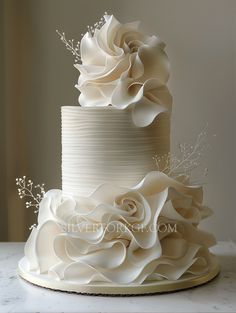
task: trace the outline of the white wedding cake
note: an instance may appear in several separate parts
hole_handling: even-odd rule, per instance
[[[60,34],[63,41],[76,58],[75,67],[81,72],[76,87],[80,90],[79,102],[80,106],[63,106],[61,111],[62,115],[62,190],[49,190],[39,204],[38,223],[33,229],[25,246],[25,256],[19,263],[20,275],[35,284],[54,289],[86,293],[105,294],[136,294],[168,291],[185,288],[206,282],[218,273],[218,265],[208,249],[216,242],[212,235],[199,229],[198,224],[212,212],[203,204],[202,186],[192,186],[187,174],[171,170],[170,145],[170,119],[172,100],[167,84],[170,69],[164,43],[157,36],[148,36],[141,32],[137,22],[122,24],[116,20],[114,16],[104,15],[103,19],[86,33],[74,49],[73,41],[67,41],[64,34]]]

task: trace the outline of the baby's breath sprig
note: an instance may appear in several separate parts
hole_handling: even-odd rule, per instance
[[[195,144],[191,145],[186,143],[182,144],[179,144],[178,148],[179,150],[176,156],[169,153],[162,156],[155,155],[153,158],[155,161],[158,170],[174,178],[177,178],[184,175],[189,178],[194,170],[201,165],[201,159],[205,151],[209,146],[206,140],[207,134],[206,129],[207,125],[200,133],[197,137]],[[205,177],[208,173],[208,169],[206,167],[203,174]]]
[[[19,196],[21,199],[27,197],[33,199],[29,201],[26,201],[26,208],[32,207],[36,208],[35,209],[34,213],[38,213],[40,201],[42,200],[45,194],[44,185],[45,184],[38,184],[34,186],[33,182],[29,178],[27,181],[26,176],[21,177],[23,178],[16,178],[16,184],[18,188],[18,192]],[[37,193],[35,194],[34,195],[34,190]]]
[[[60,39],[65,45],[67,50],[68,50],[74,55],[75,59],[75,63],[79,62],[81,61],[80,48],[80,41],[77,41],[76,46],[74,43],[74,39],[71,39],[67,40],[65,36],[65,33],[58,30],[56,30],[56,31],[60,37]]]
[[[74,39],[66,39],[65,33],[58,30],[56,30],[57,34],[59,35],[60,39],[65,45],[67,50],[71,52],[75,58],[75,63],[79,63],[81,62],[80,47],[80,41],[74,42]],[[92,36],[94,35],[95,31],[101,29],[101,28],[105,23],[106,22],[105,17],[107,14],[107,12],[104,12],[104,14],[101,19],[92,26],[87,25],[87,32]],[[85,34],[81,34],[81,39],[84,35]]]
[[[89,26],[88,24],[87,29],[87,30],[90,34],[92,36],[94,35],[95,31],[101,29],[101,27],[105,24],[106,20],[105,17],[108,13],[105,11],[103,16],[101,17],[99,21],[94,24],[93,26]],[[83,37],[83,34],[82,35]]]

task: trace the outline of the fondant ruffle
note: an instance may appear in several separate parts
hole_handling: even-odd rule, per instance
[[[185,274],[196,275],[206,272],[210,266],[209,247],[215,244],[215,240],[213,236],[198,229],[198,223],[212,212],[202,204],[202,188],[185,185],[160,172],[149,172],[140,183],[130,189],[103,183],[88,197],[66,197],[61,190],[52,190],[46,193],[40,204],[37,228],[33,229],[25,247],[25,254],[28,262],[29,270],[51,275],[57,279],[73,281],[79,284],[88,284],[94,281],[104,281],[119,284],[141,284],[147,280],[176,280]]]

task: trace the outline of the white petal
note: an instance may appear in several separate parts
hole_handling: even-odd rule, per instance
[[[80,47],[80,51],[82,63],[85,65],[91,65],[104,66],[105,64],[105,57],[106,57],[102,49],[100,49],[98,44],[97,42],[97,38],[92,36],[87,32],[83,37],[81,40]],[[96,51],[96,53],[93,52]]]
[[[81,93],[79,97],[79,102],[81,106],[87,106],[91,107],[98,106],[107,106],[111,103],[110,102],[109,98],[105,97],[104,96],[101,89],[95,85],[89,85],[82,87],[78,87],[79,90],[80,88]]]
[[[48,270],[51,266],[56,264],[59,260],[54,251],[54,247],[53,243],[55,239],[55,237],[63,231],[61,227],[56,223],[52,221],[48,221],[39,228],[36,240],[35,247],[39,265],[40,273],[43,273],[48,271]]]
[[[138,53],[144,67],[144,75],[140,78],[143,82],[150,78],[157,78],[163,83],[161,84],[166,84],[169,78],[170,68],[170,66],[168,58],[164,50],[159,47],[151,47],[147,45],[146,45],[139,48]]]
[[[38,235],[38,230],[35,228],[33,228],[27,241],[24,248],[24,252],[27,259],[28,265],[28,270],[31,271],[35,271],[39,268],[38,259],[35,248],[37,235]]]
[[[134,124],[139,127],[145,127],[151,124],[153,121],[159,114],[167,111],[166,108],[149,100],[148,98],[144,97],[140,100],[140,101],[136,103],[132,111],[132,116]]]

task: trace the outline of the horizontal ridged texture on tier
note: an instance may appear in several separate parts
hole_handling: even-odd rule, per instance
[[[157,154],[161,156],[169,152],[170,138],[169,114],[162,114],[150,125],[146,127],[139,127],[135,126],[132,120],[131,111],[127,109],[121,110],[110,107],[88,107],[64,106],[62,109],[62,188],[64,193],[81,196],[87,196],[102,183],[107,182],[126,187],[130,187],[136,184],[149,172],[157,169],[153,157]]]

